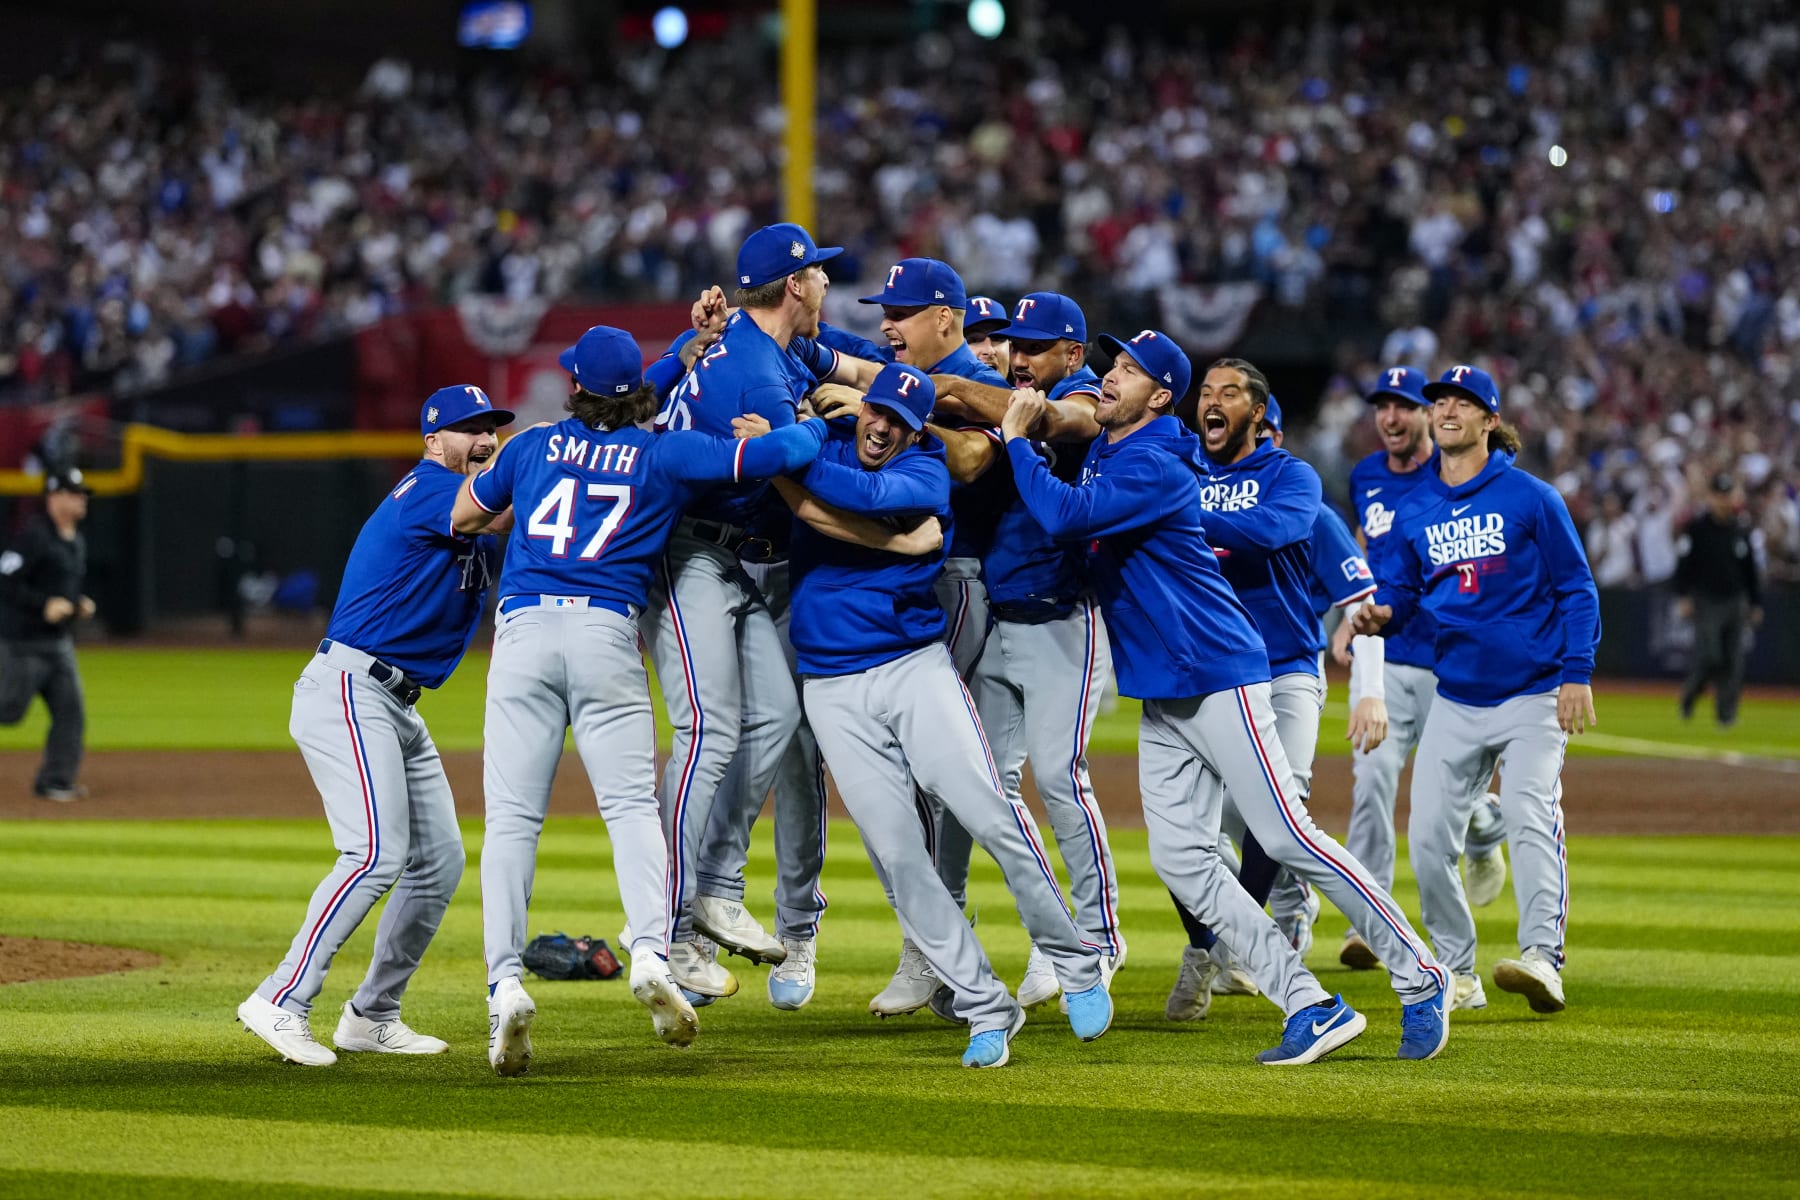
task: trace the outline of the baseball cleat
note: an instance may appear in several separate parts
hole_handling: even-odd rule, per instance
[[[536,1015],[535,1005],[516,976],[500,980],[488,1000],[490,1030],[488,1052],[490,1067],[502,1077],[518,1077],[527,1071],[533,1053],[528,1030]]]
[[[306,1066],[326,1066],[335,1064],[338,1057],[329,1049],[316,1042],[306,1017],[283,1009],[254,993],[237,1007],[237,1017],[248,1033],[253,1033],[274,1049],[287,1061]]]
[[[650,1011],[656,1034],[661,1041],[679,1048],[691,1046],[699,1032],[698,1020],[693,1007],[682,995],[663,960],[650,955],[640,955],[633,958],[630,977],[630,985],[633,996]]]
[[[1347,933],[1340,950],[1339,959],[1341,964],[1353,970],[1378,970],[1382,964],[1364,939],[1355,931]]]
[[[1212,999],[1212,985],[1221,969],[1208,951],[1200,947],[1189,946],[1184,948],[1176,983],[1167,1000],[1165,1007],[1165,1017],[1172,1021],[1196,1021],[1206,1018]]]
[[[1100,984],[1109,994],[1113,977],[1123,956],[1110,956],[1101,954],[1099,960]],[[1066,1017],[1069,1013],[1069,995],[1065,988],[1058,1000],[1059,1012]]]
[[[382,1021],[376,1021],[358,1014],[350,1001],[346,1001],[343,1012],[332,1039],[338,1049],[353,1052],[370,1052],[412,1055],[432,1055],[446,1053],[450,1048],[443,1039],[417,1033],[397,1017]]]
[[[1451,1011],[1484,1009],[1488,1004],[1481,978],[1478,974],[1459,974],[1455,974],[1452,998],[1450,1006]]]
[[[933,1014],[946,1021],[966,1028],[969,1024],[968,1019],[958,1014],[955,1008],[956,997],[954,991],[946,985],[940,983],[934,990],[928,1005]]]
[[[1062,989],[1048,958],[1033,944],[1030,950],[1025,972],[1016,993],[1016,999],[1020,1006],[1028,1011],[1042,1005],[1055,998]]]
[[[1085,990],[1066,995],[1067,1013],[1071,1030],[1084,1042],[1095,1041],[1109,1029],[1115,1009],[1107,986],[1103,983]]]
[[[1314,943],[1313,927],[1321,911],[1321,901],[1317,890],[1308,886],[1304,888],[1305,899],[1302,908],[1297,912],[1282,914],[1275,918],[1278,927],[1289,943],[1303,959]]]
[[[1211,953],[1220,964],[1220,974],[1215,978],[1211,989],[1214,995],[1241,995],[1256,996],[1261,994],[1258,986],[1248,973],[1234,962],[1224,944],[1220,942],[1215,944]]]
[[[676,982],[687,991],[714,998],[729,997],[739,991],[739,983],[733,974],[717,962],[717,947],[704,936],[694,935],[687,939],[670,943],[667,967]]]
[[[1486,855],[1466,857],[1464,865],[1465,891],[1469,903],[1476,907],[1484,907],[1494,902],[1502,892],[1507,878],[1507,866],[1503,846],[1496,846]]]
[[[1448,1013],[1450,1005],[1445,1002],[1454,999],[1441,991],[1425,1001],[1402,1006],[1402,1036],[1397,1055],[1401,1059],[1422,1061],[1434,1058],[1447,1042],[1449,1027]]]
[[[927,1005],[939,981],[921,950],[909,939],[904,939],[901,956],[895,972],[887,986],[868,1003],[871,1014],[884,1018],[912,1013]]]
[[[757,963],[774,965],[783,962],[787,952],[782,941],[769,934],[759,922],[737,901],[715,896],[696,895],[693,902],[693,923],[695,928],[726,950]]]
[[[76,802],[88,798],[89,792],[84,785],[74,785],[66,787],[43,787],[34,789],[34,794],[38,799],[61,803]]]
[[[1494,968],[1494,983],[1502,990],[1524,995],[1533,1011],[1546,1014],[1563,1011],[1566,1006],[1560,973],[1536,947],[1525,950],[1519,959],[1503,959]]]
[[[1307,1065],[1358,1037],[1366,1029],[1366,1018],[1352,1008],[1338,995],[1325,1002],[1302,1009],[1287,1020],[1282,1041],[1277,1047],[1258,1053],[1257,1061],[1266,1065]]]
[[[771,1004],[779,1010],[794,1011],[806,1006],[814,994],[816,981],[816,944],[813,938],[782,938],[785,958],[769,972],[767,983],[767,989]]]
[[[995,1068],[1005,1066],[1010,1061],[1010,1042],[1026,1022],[1026,1013],[1020,1008],[1006,1030],[989,1030],[974,1034],[961,1060],[964,1067],[972,1068]]]

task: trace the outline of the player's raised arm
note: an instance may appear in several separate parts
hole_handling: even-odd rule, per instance
[[[949,472],[953,483],[966,484],[979,479],[992,467],[999,457],[1001,442],[995,431],[980,428],[968,429],[951,429],[928,423],[927,430],[944,444]]]
[[[1265,488],[1259,503],[1241,510],[1209,509],[1203,518],[1207,536],[1213,546],[1239,554],[1269,555],[1282,548],[1310,537],[1322,497],[1322,487],[1317,473],[1308,464],[1291,458],[1283,466],[1278,485]]]
[[[953,375],[935,374],[931,378],[937,390],[939,411],[944,414],[982,422],[998,427],[1003,419],[1013,394],[1013,389],[987,384]]]
[[[770,482],[797,518],[820,533],[836,540],[912,557],[934,553],[943,543],[943,528],[938,518],[927,516],[899,529],[880,521],[844,511],[821,501],[791,479],[777,477]]]

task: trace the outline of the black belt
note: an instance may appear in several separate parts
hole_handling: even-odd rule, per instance
[[[689,518],[682,523],[683,531],[698,539],[734,552],[745,561],[760,564],[768,564],[786,561],[787,555],[785,550],[777,548],[769,538],[747,534],[743,528],[729,524]]]
[[[409,679],[403,671],[371,656],[367,675],[408,707],[415,705],[422,695],[422,688]],[[318,653],[325,654],[337,643],[327,637],[319,642]]]
[[[994,620],[1027,625],[1037,625],[1063,619],[1074,611],[1074,605],[1058,605],[1023,603],[1010,604],[1004,603],[990,603],[990,614]]]

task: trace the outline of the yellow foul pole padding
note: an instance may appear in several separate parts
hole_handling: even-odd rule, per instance
[[[782,0],[781,82],[785,115],[784,218],[802,226],[815,235],[814,171],[816,108],[816,0]]]

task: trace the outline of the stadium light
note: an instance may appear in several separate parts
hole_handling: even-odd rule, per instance
[[[675,6],[668,6],[658,10],[654,15],[652,21],[653,38],[658,46],[666,50],[671,50],[678,47],[685,42],[689,31],[689,22],[684,10]]]
[[[1551,145],[1548,156],[1550,164],[1554,167],[1559,168],[1565,166],[1568,160],[1567,151],[1559,144]]]
[[[1001,0],[970,0],[967,12],[967,20],[972,31],[982,38],[989,39],[997,38],[1003,31],[1006,19],[1005,9]]]

